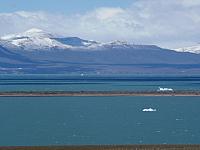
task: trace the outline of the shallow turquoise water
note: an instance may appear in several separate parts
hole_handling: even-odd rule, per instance
[[[0,97],[0,145],[51,145],[94,144],[161,144],[165,143],[170,144],[196,144],[200,142],[200,116],[199,118],[200,110],[200,97],[15,97]],[[153,108],[158,111],[153,112],[142,112],[143,108]]]

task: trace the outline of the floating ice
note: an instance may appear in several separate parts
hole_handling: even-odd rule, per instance
[[[146,112],[154,112],[158,110],[151,108],[150,108],[146,108],[141,111]]]
[[[163,88],[159,87],[157,91],[163,92],[170,91],[168,92],[173,92],[173,89],[171,88]]]

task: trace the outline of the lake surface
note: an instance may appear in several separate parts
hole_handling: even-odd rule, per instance
[[[200,141],[200,116],[200,97],[131,97],[125,97],[0,97],[0,146],[35,145],[48,145],[103,144],[198,144]],[[200,90],[200,76],[144,76],[140,75],[120,76],[103,76],[73,75],[0,75],[0,91],[79,91],[109,91],[118,90],[153,91],[158,89],[158,87],[168,87],[177,90]],[[155,110],[143,112],[143,109],[150,110]]]
[[[158,87],[167,87],[172,88],[175,90],[200,90],[200,76],[176,76],[178,75],[170,76],[157,76],[159,75],[149,76],[151,75],[145,76],[134,75],[126,76],[117,76],[119,75],[111,76],[93,76],[85,75],[81,76],[57,75],[0,75],[0,91],[115,91],[113,90],[124,91],[130,90],[139,91],[146,91],[148,90],[153,91],[158,89]]]
[[[0,97],[0,145],[14,145],[61,145],[84,144],[181,144],[196,144],[200,142],[200,116],[199,118],[200,110],[200,97],[15,97]],[[146,108],[156,109],[156,111],[150,112],[141,111]]]

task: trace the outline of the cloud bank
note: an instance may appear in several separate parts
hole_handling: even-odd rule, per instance
[[[139,44],[155,44],[164,47],[176,48],[200,42],[200,0],[156,0],[152,1],[148,0],[136,0],[129,8],[111,7],[103,7],[80,14],[69,15],[65,14],[54,14],[47,12],[40,11],[34,12],[21,11],[10,13],[0,13],[0,36],[11,33],[22,32],[31,28],[39,28],[49,32],[67,36],[78,36],[83,38],[96,40],[100,41],[123,40]]]

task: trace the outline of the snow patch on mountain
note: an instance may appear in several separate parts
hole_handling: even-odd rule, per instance
[[[200,54],[200,44],[197,45],[188,47],[187,47],[175,49],[175,51],[182,52],[188,52],[198,54]]]
[[[71,46],[64,44],[60,43],[60,42],[53,39],[54,36],[39,29],[33,28],[23,33],[15,34],[13,34],[1,37],[0,40],[4,41],[4,42],[7,46],[9,45],[13,47],[14,46],[21,48],[25,50],[30,50],[43,49],[47,50],[46,49],[58,48],[63,49],[71,48]]]

